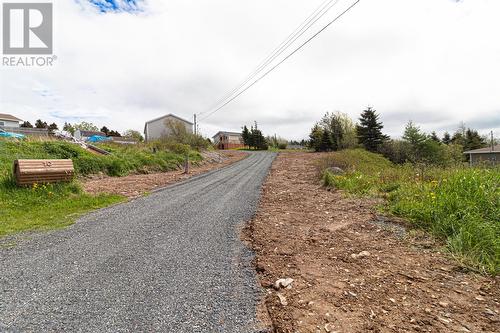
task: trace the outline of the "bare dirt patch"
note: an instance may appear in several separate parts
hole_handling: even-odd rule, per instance
[[[279,155],[264,186],[259,211],[243,233],[256,253],[255,263],[262,286],[268,290],[264,301],[276,332],[498,332],[500,327],[499,304],[500,300],[499,279],[487,277],[465,272],[455,261],[439,251],[440,246],[426,237],[403,237],[400,228],[391,229],[385,223],[373,222],[379,220],[374,210],[375,200],[347,198],[339,191],[328,191],[320,186],[314,163],[321,154],[305,153],[285,153]],[[292,288],[275,290],[273,284],[279,278],[293,278]]]
[[[96,175],[82,180],[84,190],[88,193],[93,194],[106,193],[122,195],[132,199],[140,196],[155,189],[160,188],[173,183],[187,179],[195,175],[223,167],[236,162],[246,157],[249,154],[239,151],[221,151],[217,152],[210,152],[204,153],[204,160],[199,166],[190,166],[190,174],[185,174],[183,169],[168,172],[147,174],[136,174],[123,177],[111,177],[104,175]]]

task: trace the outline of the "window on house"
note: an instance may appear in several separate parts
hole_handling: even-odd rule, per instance
[[[0,126],[4,126],[6,124],[2,121],[0,121]]]

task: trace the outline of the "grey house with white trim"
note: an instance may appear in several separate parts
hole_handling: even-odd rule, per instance
[[[463,153],[469,156],[470,165],[474,165],[482,163],[495,164],[500,164],[500,145],[493,145],[487,148],[483,148],[467,151]]]
[[[144,129],[145,140],[148,141],[159,139],[162,137],[168,136],[170,131],[167,125],[168,121],[173,121],[182,123],[185,127],[188,133],[193,133],[193,123],[189,121],[172,114],[168,114],[163,116],[156,118],[146,122]]]

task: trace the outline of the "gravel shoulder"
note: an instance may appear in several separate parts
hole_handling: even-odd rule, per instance
[[[122,195],[130,199],[136,198],[144,194],[161,188],[179,181],[183,181],[197,175],[227,166],[246,158],[248,154],[242,151],[214,151],[202,153],[203,161],[200,165],[191,165],[189,174],[184,174],[184,170],[147,174],[135,174],[122,177],[112,177],[104,175],[95,175],[82,179],[82,184],[85,192],[96,195],[103,193]]]
[[[244,236],[256,253],[255,265],[261,284],[267,291],[264,304],[276,332],[483,332],[497,332],[500,325],[500,296],[499,279],[477,275],[466,271],[445,253],[440,252],[440,245],[422,234],[406,231],[403,225],[385,221],[378,216],[374,207],[378,201],[365,199],[349,198],[338,191],[328,191],[320,186],[314,161],[322,155],[313,153],[281,153],[274,162],[270,174],[263,187],[263,193],[257,215],[247,226]],[[294,279],[291,289],[274,290],[273,285],[280,278]]]
[[[219,170],[200,175],[123,204],[97,211],[79,219],[72,227],[24,240],[12,248],[0,248],[0,331],[34,331],[121,332],[154,331],[171,332],[259,332],[262,326],[256,319],[256,310],[261,294],[251,262],[254,254],[239,240],[239,228],[253,216],[257,207],[262,184],[275,157],[274,153],[252,153],[248,158]]]

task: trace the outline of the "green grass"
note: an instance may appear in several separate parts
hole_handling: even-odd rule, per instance
[[[10,176],[4,176],[0,181],[0,237],[18,232],[32,230],[45,230],[59,228],[72,224],[78,216],[84,213],[113,204],[124,201],[124,197],[113,195],[103,195],[93,196],[83,193],[80,187],[76,182],[68,184],[58,184],[38,185],[27,188],[18,188],[14,183]]]
[[[329,166],[343,167],[347,172],[341,175],[335,175],[327,170],[322,173],[324,185],[342,189],[353,195],[381,196],[387,199],[385,209],[390,213],[405,218],[411,222],[412,226],[425,230],[444,241],[452,254],[465,264],[481,271],[496,275],[500,272],[500,168],[489,169],[481,168],[416,168],[411,165],[395,166],[381,156],[360,150],[348,150],[331,154],[320,163],[319,170],[325,170]]]
[[[43,230],[63,227],[73,223],[76,218],[86,212],[111,205],[125,200],[124,196],[104,195],[92,196],[83,192],[77,180],[64,184],[37,184],[31,187],[16,187],[12,173],[12,167],[14,159],[72,159],[78,176],[102,173],[112,176],[122,176],[132,173],[146,173],[173,170],[178,168],[184,161],[185,147],[174,147],[170,150],[158,146],[157,152],[153,154],[151,145],[142,144],[131,146],[123,146],[115,144],[100,145],[105,149],[111,151],[112,155],[96,155],[74,144],[58,141],[29,140],[17,141],[0,139],[0,237],[18,232],[30,230]],[[202,159],[198,152],[189,151],[190,160],[196,164]]]

